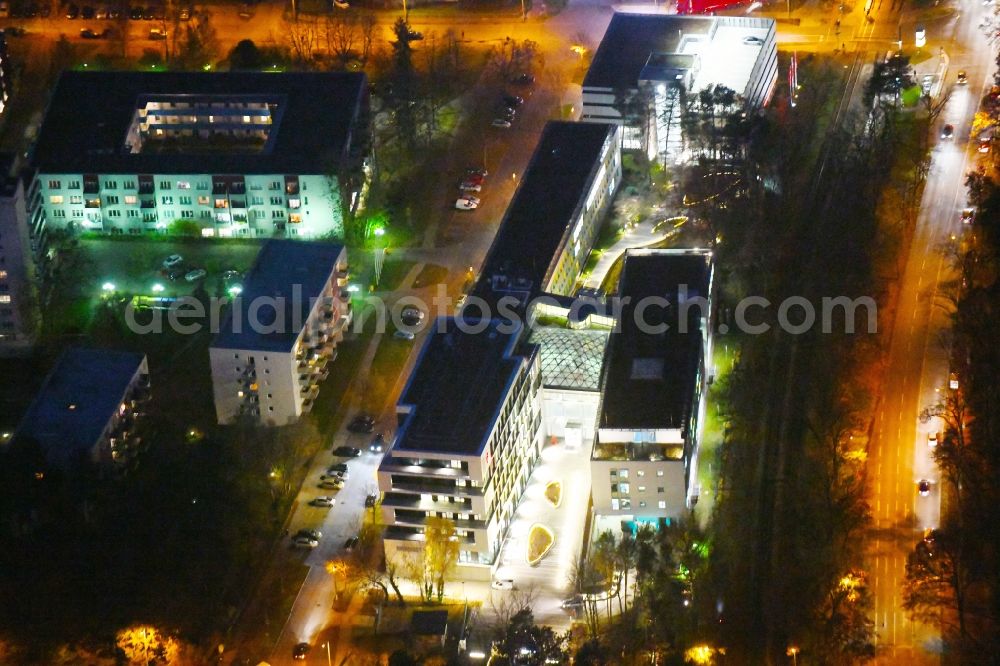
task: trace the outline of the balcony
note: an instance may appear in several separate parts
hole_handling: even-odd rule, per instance
[[[140,199],[140,209],[155,209],[156,205],[155,199]]]
[[[422,482],[416,478],[409,481],[397,481],[393,478],[392,485],[392,491],[426,494],[432,494],[454,496],[459,497],[483,497],[483,488],[470,486],[458,486],[454,485],[444,486],[440,485],[440,482]]]
[[[383,493],[382,506],[395,508],[454,513],[470,512],[472,508],[472,503],[470,499],[456,502],[451,502],[439,500],[422,500],[421,496],[390,491]]]
[[[303,402],[302,407],[302,412],[307,413],[311,412],[314,404],[314,400],[308,399]]]
[[[684,457],[684,444],[678,443],[663,444],[653,443],[603,443],[595,442],[592,453],[592,460],[616,461],[681,461]]]
[[[319,389],[317,385],[312,385],[307,388],[303,389],[302,396],[305,401],[310,401],[315,400],[319,393]]]

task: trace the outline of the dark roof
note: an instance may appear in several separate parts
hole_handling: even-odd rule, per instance
[[[344,246],[334,244],[288,240],[270,240],[262,248],[244,282],[242,295],[234,300],[231,309],[212,343],[212,348],[242,349],[266,351],[291,351],[312,308],[312,299],[319,297],[335,269]],[[255,306],[255,318],[251,321],[250,310],[256,299],[277,299],[285,299],[276,307],[269,305]],[[281,310],[282,322],[278,325],[275,318],[278,314],[275,310]],[[252,322],[259,322],[261,326],[252,326]],[[260,332],[274,328],[276,332]],[[234,316],[237,309],[240,316]]]
[[[520,325],[491,320],[482,332],[464,332],[458,328],[454,316],[433,321],[433,332],[428,335],[406,386],[399,400],[399,407],[409,407],[411,411],[398,432],[394,450],[436,452],[475,455],[481,451],[497,418],[502,400],[526,358],[514,351],[521,331]],[[468,319],[470,326],[481,321]]]
[[[137,353],[98,349],[70,348],[61,355],[20,424],[15,437],[20,440],[36,440],[50,463],[67,469],[87,455],[100,438],[125,396],[134,376],[145,360],[145,355]]]
[[[687,428],[697,390],[703,353],[701,308],[693,305],[687,309],[687,332],[681,332],[677,305],[680,285],[686,285],[688,299],[700,297],[708,299],[711,279],[711,254],[706,251],[653,251],[628,251],[624,264],[618,296],[631,299],[623,307],[618,329],[612,333],[606,367],[600,428],[619,429]],[[636,308],[647,296],[664,298],[671,304],[665,308],[654,303],[645,307],[641,318],[647,325],[654,326],[665,323],[669,326],[665,333],[653,333],[639,325]]]
[[[594,56],[583,83],[583,87],[603,87],[615,89],[626,89],[635,88],[640,78],[640,74],[653,53],[671,54],[676,52],[683,35],[706,35],[711,32],[715,18],[651,14],[615,13]]]
[[[587,193],[585,189],[598,169],[602,148],[616,127],[609,124],[550,121],[546,125],[521,182],[507,210],[485,260],[473,295],[484,300],[496,316],[495,302],[504,295],[515,294],[522,300],[533,298],[543,291],[545,277],[553,268],[570,229],[569,224]]]
[[[116,72],[66,72],[62,74],[54,90],[33,154],[33,164],[44,173],[124,173],[147,174],[176,173],[245,174],[261,173],[314,174],[332,172],[349,148],[351,133],[367,95],[367,82],[364,73],[275,73],[241,72],[220,73]],[[277,99],[276,125],[270,128],[276,135],[267,152],[254,154],[128,153],[123,146],[140,97],[159,95],[212,96],[251,96]]]
[[[411,616],[410,629],[413,634],[423,636],[442,636],[446,634],[448,617],[448,612],[445,610],[418,610],[413,612]]]

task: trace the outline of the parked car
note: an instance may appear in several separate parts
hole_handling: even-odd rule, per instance
[[[475,175],[480,176],[484,178],[488,176],[488,172],[485,168],[475,167],[466,167],[466,174],[470,176]]]
[[[129,14],[129,18],[132,20],[141,20],[143,16],[143,8],[140,6],[135,6],[130,9]]]
[[[347,539],[344,545],[345,551],[350,552],[354,550],[358,545],[360,540],[358,536],[354,536]]]
[[[300,661],[304,661],[306,657],[310,651],[311,647],[308,643],[299,643],[294,646],[292,656],[293,660]]]
[[[337,463],[330,466],[327,470],[327,475],[341,475],[347,473],[348,469],[347,463]]]
[[[583,603],[583,598],[581,594],[577,594],[562,601],[560,605],[562,609],[566,610],[578,608],[582,607]]]
[[[67,6],[66,14],[66,18],[72,20],[79,18],[80,12],[79,7],[72,3]]]
[[[369,451],[376,453],[379,453],[383,451],[385,441],[385,437],[383,433],[377,433],[369,446]]]
[[[245,3],[240,6],[240,9],[238,15],[241,19],[248,20],[253,16],[250,5]]]
[[[149,39],[155,41],[162,41],[167,39],[167,30],[160,28],[152,28],[149,32]]]
[[[306,536],[298,536],[293,539],[293,545],[297,547],[304,548],[315,548],[319,545],[319,541]]]
[[[759,46],[764,44],[764,40],[762,38],[755,36],[748,36],[743,38],[743,44],[746,45]]]
[[[463,182],[467,182],[481,184],[485,183],[485,176],[479,174],[471,173],[467,173],[463,179]]]
[[[348,9],[351,5],[345,0],[333,0],[333,4],[335,8],[340,9]]]
[[[340,446],[332,451],[334,456],[339,457],[351,457],[351,458],[360,456],[361,452],[359,448],[344,446]]]
[[[297,532],[296,537],[304,536],[318,541],[322,538],[322,534],[319,530],[313,529],[301,529]]]
[[[491,583],[491,588],[497,590],[514,590],[514,581],[511,579],[494,579]]]
[[[88,5],[82,7],[81,13],[81,17],[86,20],[90,20],[95,18],[96,12],[95,8]]]
[[[935,448],[938,444],[938,432],[931,432],[933,433],[928,433],[927,442],[929,448]]]
[[[204,269],[196,269],[189,272],[185,275],[185,281],[192,283],[204,279],[207,275],[207,271]]]
[[[350,432],[361,433],[373,433],[375,420],[373,416],[366,414],[359,414],[348,424],[348,429]]]
[[[4,36],[17,37],[21,37],[25,35],[26,31],[24,28],[16,26],[9,26],[0,30]]]
[[[318,485],[319,488],[326,490],[339,490],[343,488],[344,484],[343,479],[337,478],[323,478]]]
[[[178,17],[180,21],[186,21],[190,20],[191,16],[191,7],[185,6],[179,10]]]
[[[465,191],[480,192],[482,188],[482,184],[470,181],[463,181],[459,187],[460,190]]]
[[[961,215],[961,222],[964,224],[972,224],[974,220],[975,214],[974,208],[967,207],[962,210]]]
[[[376,504],[379,497],[375,494],[367,494],[365,501],[365,507],[370,508],[375,507]]]
[[[950,124],[946,124],[943,128],[941,134],[941,139],[949,139],[953,138],[954,134],[954,126]]]
[[[143,9],[142,15],[142,19],[146,21],[152,21],[155,17],[155,12],[152,6]]]
[[[535,76],[525,73],[512,77],[511,83],[517,85],[532,85],[535,81]]]
[[[986,154],[990,152],[992,140],[992,137],[981,137],[979,141],[978,152],[982,154]]]
[[[920,479],[922,480],[918,481],[917,488],[919,495],[924,496],[929,495],[931,488],[931,482],[925,479]]]
[[[522,105],[524,101],[523,97],[515,95],[505,94],[502,97],[503,103],[510,107],[516,107]]]
[[[464,197],[456,200],[455,204],[455,208],[459,210],[475,210],[478,206],[478,201],[472,198]]]
[[[503,129],[507,129],[511,127],[511,122],[507,120],[501,118],[497,118],[492,121],[491,126],[495,128]]]
[[[401,329],[397,329],[392,336],[397,339],[398,339],[411,341],[415,339],[415,334],[411,331]]]
[[[335,503],[335,498],[328,496],[322,496],[315,498],[308,503],[312,506],[324,508],[329,508],[333,507]]]
[[[0,2],[0,18],[8,18],[10,15],[10,6],[8,2]]]
[[[960,70],[957,74],[956,82],[960,85],[965,85],[968,83],[968,79],[967,74],[964,70]]]
[[[402,323],[408,326],[415,326],[425,319],[425,313],[418,308],[410,306],[402,309],[401,318]]]
[[[169,256],[162,262],[162,266],[167,269],[173,268],[180,265],[183,261],[183,257],[178,254],[174,254]]]
[[[101,7],[97,8],[95,15],[95,19],[100,20],[107,20],[109,17],[109,12],[110,14],[108,7]]]

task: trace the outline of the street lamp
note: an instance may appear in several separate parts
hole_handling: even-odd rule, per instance
[[[332,662],[330,648],[330,644],[328,640],[327,642],[323,644],[326,649],[328,660],[328,666],[332,666]]]
[[[786,656],[791,656],[793,660],[793,666],[797,666],[797,655],[800,651],[800,647],[792,645],[787,648],[786,652]]]

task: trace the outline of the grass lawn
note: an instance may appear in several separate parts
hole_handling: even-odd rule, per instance
[[[402,281],[415,264],[415,262],[399,259],[392,258],[386,257],[378,287],[378,291],[390,291],[398,289]]]

